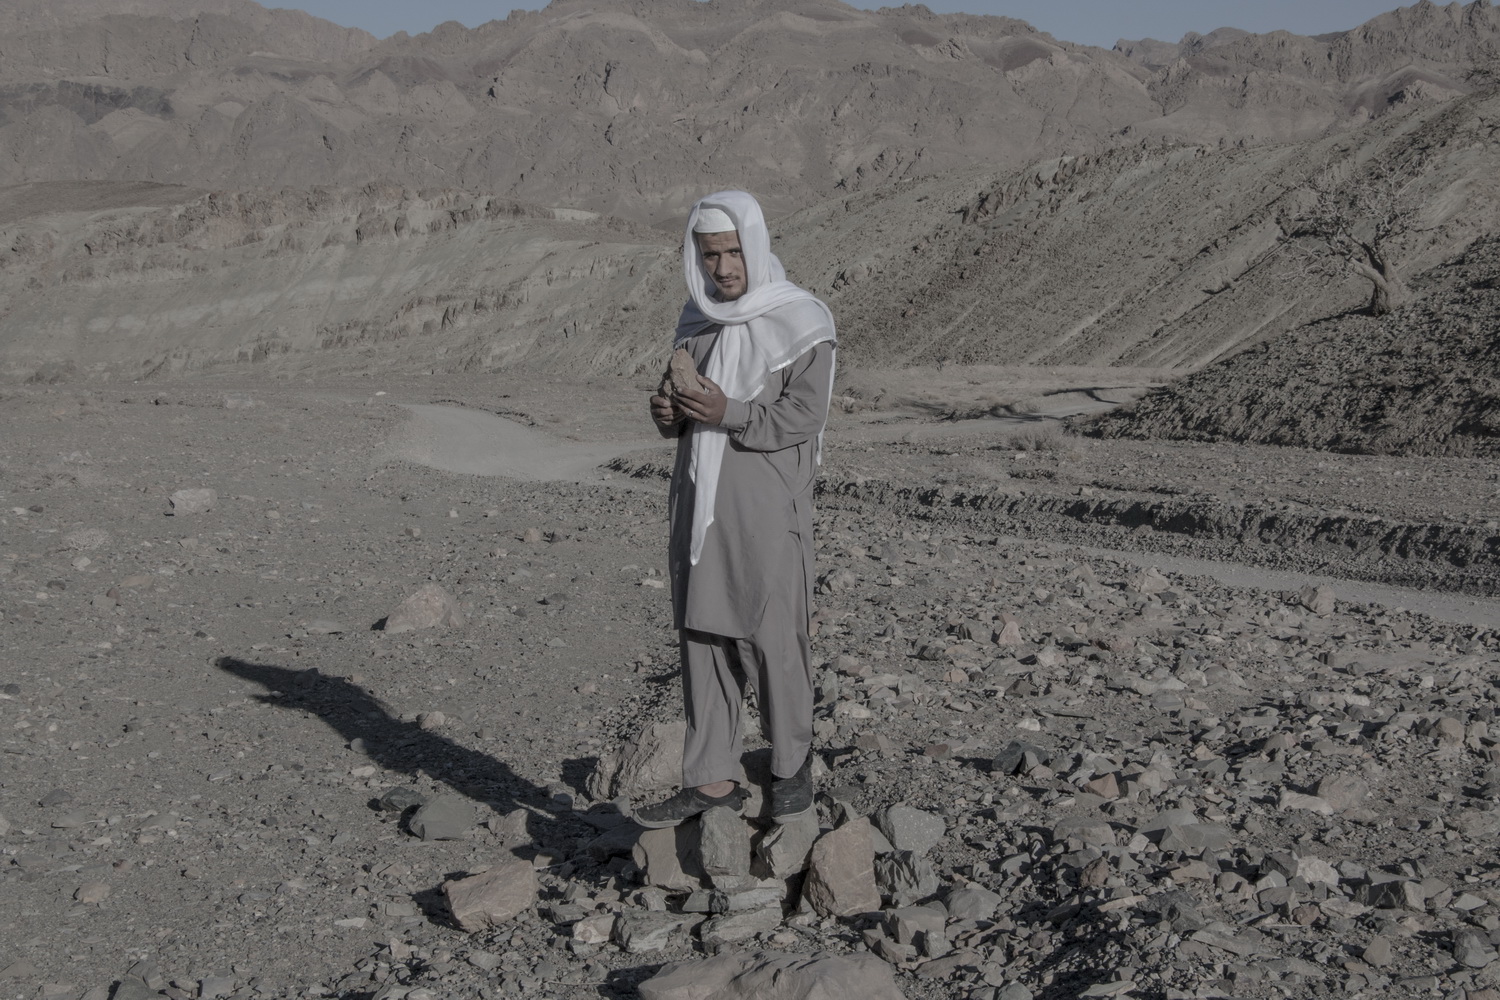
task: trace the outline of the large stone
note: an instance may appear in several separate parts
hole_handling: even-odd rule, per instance
[[[461,627],[466,623],[457,600],[440,585],[429,582],[410,595],[385,619],[384,632],[396,633],[442,626]]]
[[[727,951],[713,958],[665,966],[657,975],[639,985],[641,1000],[903,1000],[890,966],[868,953],[837,956],[824,954],[792,955],[770,952],[747,953]]]
[[[871,826],[867,818],[859,817],[824,835],[815,843],[810,854],[808,875],[803,888],[804,897],[819,915],[841,917],[880,910],[880,893],[875,881],[873,846],[871,840]]]
[[[784,878],[806,870],[810,853],[821,832],[815,811],[810,811],[781,825],[773,826],[761,839],[755,849],[755,862],[752,873],[761,878]]]
[[[677,790],[682,780],[682,754],[687,722],[652,723],[617,754],[603,758],[588,779],[587,790],[593,799],[603,801],[624,797],[639,800],[660,798]]]
[[[208,512],[216,506],[218,498],[216,490],[204,488],[192,488],[175,491],[170,498],[173,516],[195,515]]]
[[[905,805],[893,805],[877,813],[874,823],[892,846],[899,851],[910,851],[920,855],[926,853],[942,839],[946,832],[946,824],[942,817]]]
[[[700,859],[703,870],[710,875],[744,875],[749,873],[751,858],[750,826],[736,811],[724,806],[718,806],[708,810],[700,816]]]
[[[409,822],[411,831],[423,840],[451,840],[462,839],[475,825],[475,809],[469,801],[457,795],[449,793],[441,795],[421,806],[412,816]]]
[[[530,863],[516,859],[479,874],[443,883],[442,889],[455,922],[466,931],[473,932],[497,925],[514,918],[536,903],[538,891],[537,877]]]
[[[690,891],[705,887],[705,875],[699,853],[699,823],[696,817],[673,828],[647,830],[641,834],[632,851],[632,858],[642,872],[647,884],[674,891]]]

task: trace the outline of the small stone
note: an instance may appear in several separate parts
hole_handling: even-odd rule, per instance
[[[110,996],[110,1000],[161,1000],[161,993],[140,980],[127,977],[118,982]]]
[[[1370,789],[1367,783],[1358,775],[1345,773],[1327,775],[1320,780],[1314,790],[1316,795],[1325,801],[1334,811],[1343,812],[1361,806],[1369,796]]]
[[[700,859],[704,871],[711,875],[744,875],[750,873],[751,849],[749,827],[737,811],[726,806],[717,806],[706,811],[700,817]]]
[[[696,365],[690,353],[685,348],[677,348],[672,354],[658,391],[661,395],[670,397],[672,393],[686,391],[699,391],[700,387]]]
[[[173,516],[180,516],[202,514],[215,508],[218,498],[216,490],[205,488],[191,488],[175,491],[170,498]]]
[[[1021,645],[1024,641],[1018,623],[1013,621],[1005,623],[999,631],[995,632],[992,640],[995,645],[1005,647]]]
[[[1335,868],[1325,860],[1309,857],[1302,857],[1297,860],[1294,874],[1311,884],[1320,883],[1331,886],[1338,886],[1340,879],[1339,874]]]
[[[1473,930],[1462,930],[1455,933],[1453,951],[1454,958],[1463,966],[1475,969],[1483,969],[1500,957],[1485,935]]]
[[[618,915],[613,931],[615,940],[629,954],[643,954],[663,950],[669,945],[671,936],[684,922],[684,918],[670,913],[634,910],[627,910]]]
[[[978,886],[969,886],[953,890],[947,897],[946,905],[949,916],[955,920],[990,920],[995,916],[1003,902],[1003,898],[996,893]]]
[[[1130,578],[1128,582],[1129,588],[1139,593],[1145,595],[1159,594],[1171,588],[1171,583],[1156,566],[1152,566],[1139,571]]]
[[[1052,827],[1052,840],[1057,843],[1065,843],[1071,839],[1087,847],[1111,848],[1116,845],[1114,830],[1106,820],[1086,816],[1064,817]]]
[[[87,882],[80,886],[75,892],[73,897],[76,901],[87,904],[97,904],[102,902],[110,895],[111,887],[105,883],[95,882]]]
[[[717,948],[727,944],[736,943],[776,929],[782,923],[782,913],[779,907],[753,909],[727,913],[707,921],[700,930],[700,937],[704,945],[710,948]]]
[[[500,967],[502,960],[500,956],[490,952],[481,950],[470,953],[466,960],[469,964],[484,971],[491,972]]]
[[[611,938],[616,920],[615,913],[596,913],[585,917],[572,926],[572,939],[581,943],[594,945],[607,943]]]
[[[1393,950],[1390,940],[1383,936],[1377,936],[1368,943],[1363,950],[1362,955],[1363,960],[1372,966],[1379,968],[1389,965],[1393,957]]]
[[[694,817],[675,828],[648,830],[641,833],[632,850],[632,857],[648,884],[672,891],[692,891],[703,887],[706,874],[703,870],[698,851],[698,818]]]
[[[74,794],[67,790],[59,788],[49,792],[39,801],[39,805],[44,808],[48,808],[59,805],[74,802]]]
[[[399,786],[387,790],[378,801],[379,805],[382,810],[400,813],[423,806],[428,801],[425,796],[413,789]]]
[[[1325,617],[1335,611],[1335,597],[1332,588],[1327,585],[1313,585],[1309,584],[1301,589],[1299,596],[1299,602],[1304,608],[1321,617]]]
[[[1013,775],[1030,769],[1049,760],[1051,756],[1044,748],[1020,741],[1012,741],[1004,747],[991,763],[991,772],[1002,775]]]
[[[1432,732],[1440,744],[1447,746],[1460,746],[1466,738],[1466,726],[1457,719],[1447,716],[1437,718],[1433,725]]]
[[[1105,799],[1117,799],[1120,795],[1116,774],[1111,773],[1086,781],[1082,790]]]
[[[475,813],[473,805],[467,800],[454,794],[443,794],[418,808],[409,821],[410,830],[423,840],[461,840],[475,825]]]
[[[407,597],[398,608],[387,617],[384,628],[386,633],[396,633],[442,626],[461,628],[467,623],[456,599],[438,584],[429,582]]]
[[[935,894],[939,887],[937,875],[928,861],[911,851],[898,851],[880,857],[875,860],[875,875],[877,884],[885,895],[889,896],[896,906],[910,905]]]
[[[1356,901],[1365,905],[1382,909],[1404,909],[1421,910],[1425,909],[1426,897],[1419,882],[1405,879],[1394,879],[1360,886],[1356,891],[1355,896]]]
[[[809,811],[784,824],[774,826],[764,836],[756,847],[754,872],[760,877],[785,878],[805,870],[812,849],[819,836],[820,831],[816,812]]]
[[[1292,810],[1306,810],[1325,815],[1332,815],[1335,811],[1326,800],[1318,796],[1283,790],[1279,800],[1279,806],[1283,811]]]
[[[538,883],[534,870],[528,862],[518,860],[504,863],[483,873],[462,879],[445,882],[442,888],[455,922],[464,930],[474,932],[508,921],[531,907],[537,901]]]
[[[218,998],[227,997],[235,991],[235,982],[232,978],[217,976],[209,976],[200,980],[199,985],[198,996],[207,1000],[214,1000]]]

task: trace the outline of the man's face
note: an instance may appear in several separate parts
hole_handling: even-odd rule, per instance
[[[719,233],[703,233],[695,234],[704,270],[715,284],[720,300],[733,301],[744,295],[747,289],[746,271],[737,230]]]

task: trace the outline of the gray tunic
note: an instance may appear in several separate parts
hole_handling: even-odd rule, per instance
[[[685,423],[679,441],[670,497],[669,571],[672,578],[675,627],[742,639],[756,632],[774,587],[804,586],[810,615],[814,564],[812,492],[816,473],[817,438],[827,419],[834,354],[832,343],[821,343],[772,376],[753,401],[729,400],[721,426],[730,434],[720,472],[713,523],[708,529],[698,565],[689,565],[695,489],[688,472],[691,455],[690,421]],[[719,335],[718,327],[683,342],[701,373]]]

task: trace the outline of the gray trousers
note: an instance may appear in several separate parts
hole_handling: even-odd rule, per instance
[[[685,629],[679,632],[687,724],[684,746],[683,787],[694,787],[724,780],[740,780],[742,745],[741,713],[744,687],[748,683],[755,692],[765,733],[772,745],[772,774],[779,778],[791,777],[799,769],[811,748],[814,697],[805,589],[799,577],[792,585],[774,589],[758,629],[748,638],[731,638]]]

